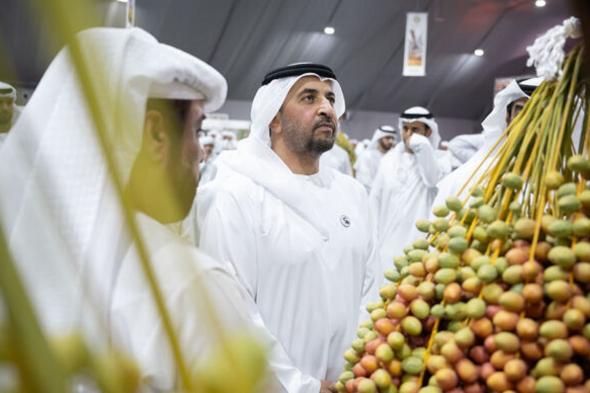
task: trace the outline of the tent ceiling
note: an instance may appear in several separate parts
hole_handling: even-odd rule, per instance
[[[313,61],[327,64],[334,69],[343,87],[349,109],[396,112],[415,105],[427,106],[438,116],[478,120],[490,109],[494,77],[529,74],[534,71],[526,66],[526,47],[538,36],[570,15],[565,0],[548,0],[545,8],[536,8],[531,0],[297,0],[137,0],[137,24],[152,33],[160,40],[189,52],[210,63],[225,75],[229,84],[229,99],[250,100],[265,73],[272,68],[299,61]],[[0,14],[0,51],[3,45],[10,55],[13,72],[0,66],[0,78],[23,84],[35,84],[60,44],[53,41],[45,19],[31,13],[27,2],[16,0],[0,0],[3,10]],[[427,77],[411,78],[401,76],[406,12],[423,11],[430,13],[428,31]],[[95,0],[105,24],[120,24],[125,5],[111,1]],[[335,27],[336,33],[330,37],[321,31],[329,24]],[[478,46],[486,50],[485,57],[476,57],[472,53]]]

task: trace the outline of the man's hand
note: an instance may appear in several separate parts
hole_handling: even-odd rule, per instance
[[[414,153],[413,152],[409,147],[409,142],[411,137],[413,133],[410,129],[407,129],[402,131],[402,139],[404,143],[406,151],[410,153]]]
[[[329,381],[324,380],[322,381],[321,382],[321,386],[320,393],[335,393],[336,391],[333,386],[333,383]]]

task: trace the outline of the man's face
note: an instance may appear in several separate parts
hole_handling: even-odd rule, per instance
[[[13,114],[14,106],[14,100],[11,98],[0,98],[0,124],[4,125],[9,124],[11,123]]]
[[[201,128],[204,117],[203,100],[196,100],[191,102],[187,108],[183,124],[181,124],[183,130],[169,130],[173,133],[176,131],[177,138],[171,138],[172,141],[168,157],[166,170],[171,181],[176,196],[178,201],[186,211],[187,215],[193,202],[199,176],[199,162],[203,159],[204,153],[199,144],[198,132]]]
[[[431,132],[430,128],[425,124],[421,122],[417,121],[413,121],[415,122],[409,122],[403,123],[403,129],[404,133],[414,134],[418,134],[423,136],[428,137],[430,136]]]
[[[529,98],[523,97],[517,100],[512,102],[509,107],[509,111],[507,113],[507,117],[506,121],[508,126],[511,123],[522,110],[526,104]]]
[[[380,139],[379,140],[379,144],[381,148],[381,150],[385,152],[390,150],[394,145],[395,140],[394,139],[392,136],[386,136]]]
[[[212,144],[205,144],[203,147],[204,155],[203,159],[206,160],[209,158],[213,151],[214,147],[214,145]]]
[[[294,84],[286,98],[282,108],[277,116],[283,136],[285,145],[291,152],[303,155],[319,156],[332,148],[336,137],[336,125],[337,119],[334,107],[335,97],[330,81],[321,81],[316,77],[310,76],[301,78]]]
[[[430,136],[432,132],[430,128],[425,124],[421,122],[417,121],[411,122],[403,122],[403,130],[402,137],[407,150],[411,152],[408,147],[410,138],[411,138],[412,134],[418,134],[426,137]]]

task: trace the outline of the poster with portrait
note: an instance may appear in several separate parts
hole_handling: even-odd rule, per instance
[[[420,76],[425,76],[426,62],[427,39],[428,13],[408,13],[407,15],[405,39],[404,56],[403,75],[415,77]]]

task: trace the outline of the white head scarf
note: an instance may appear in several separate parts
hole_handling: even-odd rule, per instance
[[[96,137],[95,126],[85,103],[85,98],[67,48],[63,48],[51,63],[15,127],[0,150],[0,161],[11,163],[0,168],[0,218],[12,252],[32,296],[38,312],[45,326],[52,330],[66,331],[77,323],[80,295],[78,286],[80,275],[90,278],[82,284],[93,294],[98,310],[106,313],[117,267],[129,244],[123,231],[121,207]],[[106,136],[122,179],[127,182],[132,165],[141,145],[146,104],[148,97],[189,99],[204,98],[206,111],[216,110],[224,102],[227,88],[224,78],[209,65],[177,49],[158,43],[156,39],[141,29],[94,28],[80,33],[77,37],[84,55],[92,61],[93,77],[97,77],[101,87],[99,101],[106,113]]]
[[[438,125],[431,113],[425,108],[419,106],[415,106],[410,108],[406,110],[400,115],[399,120],[399,129],[403,131],[403,124],[413,122],[420,122],[425,124],[432,130],[431,134],[428,138],[433,148],[437,149],[439,145],[441,139],[438,128]],[[405,113],[407,115],[414,115],[410,118],[404,118]],[[424,117],[415,117],[413,116],[424,115]]]
[[[394,127],[387,125],[383,125],[375,130],[368,148],[373,150],[377,149],[379,140],[385,137],[393,137],[397,141],[397,132]]]
[[[252,137],[257,139],[267,145],[270,145],[269,125],[282,106],[292,86],[300,79],[307,76],[314,76],[318,78],[322,81],[330,80],[335,96],[335,102],[334,106],[337,117],[339,118],[345,113],[345,105],[344,96],[338,81],[332,78],[324,78],[314,73],[305,73],[301,75],[277,79],[273,80],[269,83],[260,87],[257,91],[253,100],[251,111],[251,128],[248,138]]]
[[[201,146],[210,145],[215,145],[215,143],[214,139],[210,136],[205,136],[201,138],[200,143]]]
[[[506,87],[496,94],[494,98],[494,107],[491,113],[483,120],[482,124],[483,130],[482,134],[486,140],[489,139],[497,140],[499,136],[503,133],[507,126],[506,120],[507,114],[507,108],[509,104],[521,98],[528,97],[522,90],[516,80],[512,80]]]

